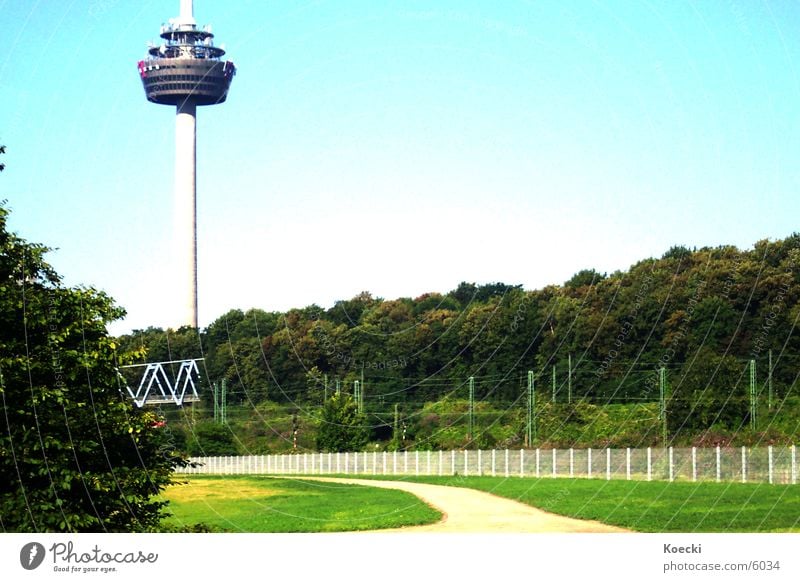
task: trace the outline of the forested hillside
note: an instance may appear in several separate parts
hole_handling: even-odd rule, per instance
[[[695,250],[674,246],[660,258],[642,260],[623,272],[605,274],[583,269],[565,283],[531,291],[505,282],[482,285],[463,283],[447,293],[430,292],[415,298],[382,299],[365,292],[327,308],[313,305],[280,313],[254,309],[229,311],[199,333],[187,328],[175,331],[150,328],[121,337],[121,351],[146,347],[148,362],[205,356],[203,396],[210,404],[212,383],[226,382],[229,407],[240,403],[252,410],[264,402],[285,405],[309,420],[335,389],[352,393],[358,380],[368,424],[373,428],[373,439],[387,439],[399,429],[382,432],[376,427],[396,425],[394,404],[409,427],[406,439],[419,438],[435,444],[455,423],[447,415],[463,421],[471,376],[474,380],[474,398],[486,416],[471,440],[463,431],[451,441],[521,443],[525,437],[528,371],[532,371],[539,427],[537,443],[586,439],[598,417],[614,415],[614,406],[629,406],[621,416],[631,422],[640,416],[649,429],[626,440],[658,440],[661,387],[665,387],[669,436],[697,435],[709,427],[757,438],[780,438],[797,433],[797,422],[787,407],[794,406],[800,360],[800,341],[795,327],[800,313],[800,234],[783,240],[761,241],[745,252],[731,246]],[[621,426],[591,437],[617,443],[628,428]],[[751,428],[753,371],[759,424]],[[562,429],[560,436],[542,433],[548,418]],[[564,430],[569,421],[584,427],[569,438]]]

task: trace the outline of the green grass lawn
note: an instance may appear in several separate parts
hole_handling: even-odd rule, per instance
[[[487,477],[457,477],[407,477],[402,480],[473,488],[522,502],[553,513],[577,518],[594,520],[643,532],[800,532],[800,486],[732,483],[710,483],[619,481],[609,481],[594,479],[550,479]]]
[[[182,527],[202,523],[217,531],[264,533],[291,532],[327,532],[382,529],[437,522],[442,517],[440,513],[410,494],[398,491],[351,485],[251,476],[192,476],[186,484],[170,486],[163,495],[169,502],[168,510],[173,514],[165,523],[170,526]]]

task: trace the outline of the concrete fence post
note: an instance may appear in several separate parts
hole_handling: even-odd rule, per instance
[[[746,447],[742,445],[741,450],[741,473],[742,483],[746,483],[747,479],[747,468]]]
[[[773,467],[774,469],[773,460],[773,446],[769,444],[768,449],[768,480],[770,484],[773,484]]]
[[[626,480],[631,480],[631,450],[628,446],[628,448],[626,448]]]
[[[669,480],[671,483],[674,479],[674,471],[673,452],[673,448],[671,445],[668,449],[669,471]]]

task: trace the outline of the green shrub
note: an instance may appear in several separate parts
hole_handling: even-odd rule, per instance
[[[359,451],[365,448],[368,441],[368,432],[364,416],[358,413],[356,404],[351,396],[341,392],[329,398],[322,410],[322,417],[317,435],[316,443],[318,451],[329,452]]]
[[[230,427],[209,421],[204,421],[192,425],[189,429],[189,434],[187,440],[187,450],[190,455],[197,456],[212,456],[235,455],[240,453],[233,433]]]

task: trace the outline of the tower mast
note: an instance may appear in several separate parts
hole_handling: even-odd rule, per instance
[[[162,40],[160,46],[151,46],[145,59],[137,64],[148,102],[176,106],[175,213],[176,234],[183,273],[178,286],[185,302],[185,310],[179,324],[198,328],[196,207],[196,106],[212,105],[224,102],[236,69],[233,62],[223,60],[224,50],[214,46],[210,25],[198,30],[193,14],[193,0],[180,0],[180,15],[161,27],[160,36]]]

